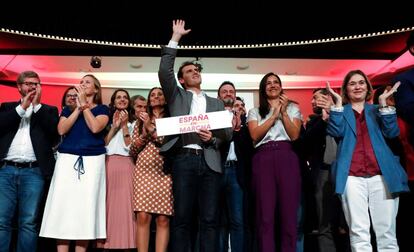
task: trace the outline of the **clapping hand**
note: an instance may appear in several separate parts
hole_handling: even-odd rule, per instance
[[[128,111],[124,110],[122,110],[120,111],[119,112],[120,126],[126,126],[128,121]]]
[[[139,115],[139,117],[143,122],[144,127],[147,129],[148,129],[148,128],[151,124],[151,122],[149,116],[147,112],[141,112]]]
[[[386,100],[395,92],[396,92],[401,83],[400,81],[399,81],[394,84],[394,86],[389,90],[385,89],[383,93],[380,95],[378,99],[380,106],[385,107],[387,104]]]
[[[327,80],[326,85],[326,87],[327,89],[336,100],[336,102],[335,106],[339,108],[340,107],[342,107],[342,97],[338,94],[330,87],[330,84]]]
[[[284,93],[280,94],[279,98],[280,106],[280,112],[282,113],[286,112],[289,101],[288,97],[284,94],[282,94]]]
[[[36,85],[35,94],[32,101],[33,106],[35,106],[39,104],[40,104],[41,94],[41,85]]]
[[[86,95],[84,88],[79,84],[77,85],[75,85],[75,91],[77,95],[77,106],[80,107],[81,107],[87,104]]]
[[[117,110],[114,112],[113,119],[112,128],[113,126],[115,130],[118,130],[120,127],[121,121],[120,116],[120,112],[121,111]]]
[[[233,130],[237,130],[236,131],[240,129],[241,125],[241,111],[239,110],[233,110],[233,117],[232,122]]]
[[[33,90],[29,92],[22,98],[21,107],[25,110],[29,107],[33,100],[36,93],[36,90]]]
[[[331,96],[329,95],[324,95],[322,93],[316,101],[316,106],[322,109],[322,119],[326,121],[329,117],[330,107],[334,104]]]

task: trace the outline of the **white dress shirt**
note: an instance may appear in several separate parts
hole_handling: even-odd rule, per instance
[[[229,151],[227,156],[226,161],[237,161],[237,157],[235,151],[234,142],[233,140],[230,144]]]
[[[192,103],[191,101],[190,115],[197,115],[206,113],[206,95],[202,90],[198,95],[195,91],[191,90],[186,90],[193,94]],[[183,147],[185,148],[202,149],[202,147],[197,144],[190,144]]]
[[[20,122],[19,127],[13,140],[11,144],[7,155],[5,160],[17,162],[32,162],[36,161],[36,157],[34,151],[30,135],[30,122],[32,114],[37,112],[41,108],[41,104],[39,104],[34,107],[33,107],[32,103],[25,111],[19,104],[16,108],[16,111],[19,115],[22,118]]]

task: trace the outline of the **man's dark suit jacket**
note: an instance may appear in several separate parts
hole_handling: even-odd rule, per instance
[[[321,115],[314,114],[310,116],[310,120],[306,124],[306,128],[304,136],[304,149],[309,160],[311,167],[315,168],[319,168],[323,163],[324,154],[326,145],[327,127],[327,123],[323,120]]]
[[[238,131],[233,131],[233,136],[232,141],[234,141],[234,147],[235,151],[238,161],[236,169],[236,174],[239,185],[243,188],[250,185],[246,184],[250,181],[251,175],[251,162],[254,151],[253,143],[247,126],[245,118],[242,121],[242,128]],[[231,142],[227,142],[221,149],[223,166],[226,161],[230,146]]]
[[[57,126],[59,118],[58,117],[58,111],[56,107],[42,104],[41,108],[35,113],[33,112],[30,122],[30,135],[35,155],[41,169],[43,176],[50,177],[53,173],[55,162],[52,147],[57,143],[58,139]],[[0,160],[6,158],[8,151],[18,129],[22,118],[17,113],[16,108],[19,104],[19,102],[11,102],[7,103],[0,104]]]
[[[176,57],[177,49],[166,47],[162,47],[162,54],[159,71],[159,79],[169,108],[170,116],[177,116],[188,115],[190,112],[193,94],[190,92],[178,87],[174,72],[174,62]],[[225,142],[231,140],[232,128],[225,128],[227,129],[212,130],[212,134],[217,140],[215,144],[207,145],[203,145],[204,157],[209,168],[217,172],[222,172],[222,168],[221,157],[219,147]],[[224,106],[223,102],[215,98],[206,96],[206,112],[211,112],[224,110]],[[162,146],[161,151],[165,152],[173,148],[181,148],[179,139],[180,135],[171,137],[170,137],[168,142],[167,142]]]
[[[414,146],[414,68],[406,71],[398,75],[393,79],[393,83],[398,82],[396,81],[401,81],[401,84],[396,93],[393,94],[395,100],[397,112],[398,116],[399,116],[410,125],[409,134],[409,139],[410,143]]]

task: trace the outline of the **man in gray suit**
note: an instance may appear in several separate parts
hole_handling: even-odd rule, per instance
[[[194,203],[198,203],[200,223],[200,251],[217,251],[218,237],[218,206],[222,168],[219,147],[222,143],[231,140],[232,128],[217,130],[201,130],[196,133],[181,134],[172,138],[162,147],[161,151],[173,152],[172,165],[172,170],[174,205],[174,216],[172,224],[172,230],[171,245],[172,251],[179,251],[188,252],[190,248],[190,235]],[[180,38],[191,31],[184,28],[185,24],[184,20],[175,20],[173,24],[173,35],[167,47],[163,47],[159,73],[159,79],[166,98],[171,116],[194,115],[224,110],[223,102],[215,98],[208,97],[201,89],[201,66],[192,62],[184,62],[179,69],[177,74],[178,80],[183,88],[178,87],[174,74],[174,63]]]

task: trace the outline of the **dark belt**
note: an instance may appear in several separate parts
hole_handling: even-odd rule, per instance
[[[229,161],[225,161],[224,166],[226,167],[235,166],[237,164],[237,160],[227,160]]]
[[[186,154],[201,155],[203,154],[203,149],[199,149],[187,148],[181,148],[179,151],[180,154]]]
[[[374,176],[380,175],[382,174],[366,174],[362,175],[357,177],[367,178],[370,178]]]
[[[39,163],[37,161],[31,162],[17,162],[5,160],[3,162],[4,165],[11,166],[18,168],[28,168],[39,167]]]

